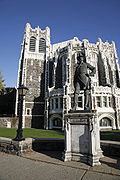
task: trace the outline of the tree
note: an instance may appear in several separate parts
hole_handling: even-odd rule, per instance
[[[4,80],[3,79],[1,71],[0,73],[0,96],[2,91],[5,87]]]

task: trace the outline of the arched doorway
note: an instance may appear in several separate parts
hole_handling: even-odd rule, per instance
[[[62,129],[62,117],[58,114],[54,114],[54,116],[53,114],[49,120],[49,129]]]
[[[100,115],[98,119],[99,123],[100,129],[115,129],[116,128],[115,125],[115,119],[113,115],[107,113],[103,113],[101,116]]]
[[[109,118],[105,117],[101,119],[100,122],[100,127],[111,127],[112,125],[111,120]]]
[[[53,120],[53,128],[62,128],[62,123],[61,119],[57,118],[56,118],[54,119]]]

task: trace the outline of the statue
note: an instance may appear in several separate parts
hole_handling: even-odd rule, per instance
[[[74,85],[75,89],[74,96],[74,105],[73,110],[76,110],[78,106],[78,96],[80,92],[80,90],[84,90],[84,99],[85,97],[84,105],[84,109],[87,110],[91,109],[91,80],[90,76],[94,76],[95,72],[96,72],[95,67],[94,67],[88,63],[86,62],[85,53],[84,49],[82,49],[82,51],[78,54],[77,55],[77,66],[75,71],[74,80]],[[88,75],[88,69],[92,70],[91,71]]]

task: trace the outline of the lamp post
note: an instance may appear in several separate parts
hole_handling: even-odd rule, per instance
[[[23,99],[26,94],[28,90],[28,88],[23,85],[22,85],[17,88],[18,92],[18,97],[20,98],[19,105],[19,120],[17,132],[16,138],[12,140],[19,141],[25,140],[25,137],[24,139],[22,132],[23,134],[22,124],[22,120],[23,116],[22,118],[23,112]]]

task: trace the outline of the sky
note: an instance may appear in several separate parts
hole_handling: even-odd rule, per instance
[[[59,0],[61,1],[53,0],[0,0],[0,70],[5,81],[6,87],[13,87],[17,86],[18,69],[21,50],[21,45],[23,38],[25,27],[25,25],[28,21],[31,25],[33,29],[38,26],[43,30],[47,25],[50,29],[51,35],[51,44],[52,44],[72,39],[77,36],[79,40],[88,39],[92,43],[96,43],[98,38],[100,37],[104,43],[107,39],[110,44],[112,40],[115,41],[116,46],[119,59],[120,59],[120,24],[119,20],[120,16],[120,0]]]

